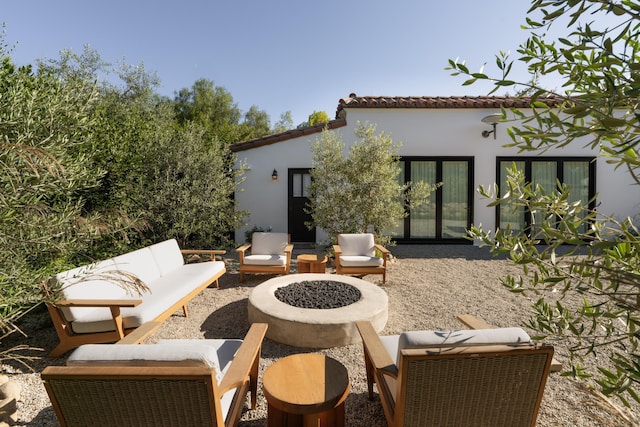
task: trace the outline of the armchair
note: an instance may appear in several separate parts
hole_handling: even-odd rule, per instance
[[[235,249],[239,256],[239,263],[240,283],[242,283],[245,272],[246,273],[288,274],[290,270],[291,257],[293,246],[290,242],[290,235],[286,233],[254,232],[252,236],[252,242],[241,246]],[[250,254],[246,255],[247,249],[250,249]]]
[[[237,426],[245,401],[246,394],[250,391],[252,410],[256,407],[257,381],[261,344],[267,329],[267,324],[253,324],[243,340],[162,340],[155,344],[93,344],[81,346],[70,355],[66,366],[50,366],[44,369],[41,376],[59,422],[64,427],[69,426],[102,424],[134,426],[207,426],[226,427]]]
[[[388,426],[468,425],[494,427],[535,426],[538,413],[553,355],[553,347],[532,343],[526,333],[520,328],[454,331],[417,331],[383,337],[379,336],[369,322],[358,322],[357,327],[363,341],[369,399],[373,399],[373,384],[376,384]]]
[[[338,234],[337,243],[334,247],[336,266],[336,273],[348,275],[357,274],[381,274],[383,279],[383,283],[386,283],[386,271],[387,259],[390,252],[383,246],[375,243],[373,234],[369,233],[364,233],[360,234]],[[380,252],[381,256],[376,256],[376,250]]]

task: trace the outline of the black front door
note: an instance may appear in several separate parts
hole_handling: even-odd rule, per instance
[[[308,169],[288,169],[288,231],[291,236],[291,242],[316,242],[316,231],[315,227],[310,230],[305,223],[312,220],[311,215],[305,212],[309,200],[308,187],[311,181],[311,176]]]

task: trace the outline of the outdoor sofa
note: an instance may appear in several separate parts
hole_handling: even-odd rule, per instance
[[[181,250],[175,238],[92,264],[83,266],[57,274],[52,280],[55,284],[48,287],[48,292],[59,285],[62,298],[54,299],[49,295],[46,304],[60,341],[59,345],[52,350],[49,356],[56,357],[82,344],[115,342],[142,326],[145,333],[139,335],[141,341],[156,330],[163,321],[182,308],[184,315],[188,316],[186,305],[190,300],[214,282],[218,285],[218,280],[226,271],[224,262],[215,260],[215,255],[225,253],[217,250]],[[141,295],[134,294],[121,284],[136,277],[149,288]],[[211,261],[185,264],[183,255],[196,253],[209,254]]]

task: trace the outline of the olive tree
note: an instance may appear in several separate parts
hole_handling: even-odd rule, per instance
[[[374,232],[377,242],[387,244],[391,241],[388,232],[406,216],[409,205],[416,206],[426,201],[434,186],[423,182],[417,182],[412,185],[404,183],[400,176],[401,168],[396,154],[400,145],[394,142],[391,137],[383,132],[377,134],[375,126],[368,124],[358,124],[354,134],[360,139],[350,147],[347,155],[340,133],[328,130],[323,131],[321,137],[312,147],[313,158],[311,175],[309,211],[314,221],[307,225],[321,227],[334,240],[339,233],[353,233]]]
[[[556,188],[545,188],[524,180],[522,172],[514,168],[509,175],[505,189],[480,188],[480,192],[504,208],[527,209],[535,221],[525,233],[514,233],[508,229],[489,231],[474,226],[469,232],[470,237],[491,245],[493,252],[510,254],[512,260],[522,267],[523,276],[505,278],[503,283],[514,291],[536,296],[529,326],[538,330],[541,337],[557,338],[570,343],[571,361],[567,374],[582,378],[594,377],[603,392],[620,398],[627,405],[630,398],[639,402],[640,372],[640,244],[638,218],[610,218],[571,198],[571,189],[559,182]],[[578,139],[618,168],[623,168],[638,182],[640,127],[639,99],[640,89],[640,1],[573,0],[549,1],[533,0],[526,18],[526,27],[531,36],[518,48],[518,64],[502,51],[496,56],[497,74],[493,76],[481,69],[476,73],[466,64],[450,60],[448,69],[455,75],[466,75],[465,85],[487,80],[495,85],[492,92],[504,88],[514,88],[531,96],[531,110],[503,110],[504,121],[515,120],[508,132],[512,140],[509,146],[517,147],[522,152],[543,152],[551,147],[562,148]],[[523,64],[533,78],[526,82],[517,82],[511,78],[512,68]],[[538,83],[551,76],[563,82],[558,90],[552,91]],[[566,35],[551,39],[547,34],[558,27]],[[585,355],[605,356],[607,363],[596,363]]]

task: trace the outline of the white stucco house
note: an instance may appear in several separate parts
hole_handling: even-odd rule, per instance
[[[320,136],[323,129],[339,133],[347,148],[357,140],[354,131],[360,122],[375,124],[378,132],[385,131],[394,141],[402,144],[399,151],[406,180],[414,181],[421,180],[444,184],[432,195],[434,203],[411,214],[394,232],[394,238],[401,243],[472,243],[462,237],[471,224],[482,224],[485,229],[494,230],[498,227],[524,227],[529,219],[526,213],[515,215],[487,206],[488,202],[476,192],[479,185],[489,186],[505,180],[506,170],[514,162],[525,170],[527,179],[552,187],[557,179],[573,186],[572,194],[586,201],[597,195],[596,203],[600,212],[621,218],[638,216],[640,212],[640,186],[635,185],[627,172],[615,168],[578,140],[561,149],[550,150],[542,154],[528,155],[503,146],[511,141],[505,123],[492,124],[490,116],[500,113],[500,106],[527,109],[529,100],[509,97],[383,97],[357,96],[353,94],[338,103],[336,119],[326,124],[289,131],[231,145],[239,162],[245,162],[248,170],[236,196],[239,209],[249,211],[248,225],[235,231],[235,241],[244,242],[245,231],[254,227],[269,228],[273,231],[290,233],[292,242],[321,243],[329,237],[321,230],[308,230],[303,224],[310,218],[303,212],[306,203],[305,184],[309,182],[309,170],[312,164],[311,146]]]

